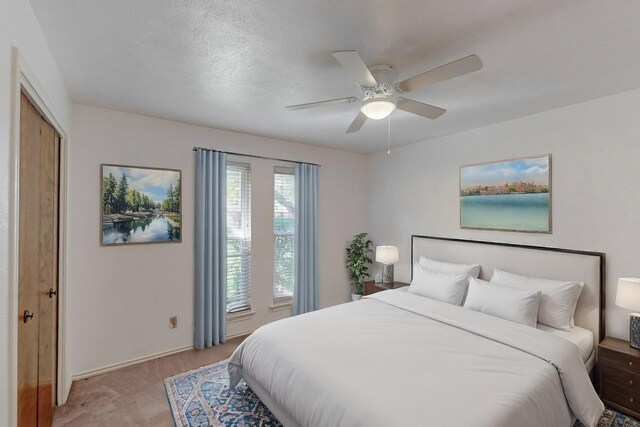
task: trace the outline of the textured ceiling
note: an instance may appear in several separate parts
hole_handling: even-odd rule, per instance
[[[633,0],[602,1],[598,0],[487,0],[479,1],[425,0],[224,1],[202,0],[30,0],[75,102],[208,126],[360,152],[374,152],[387,147],[387,121],[368,121],[359,133],[344,134],[358,111],[358,103],[289,113],[282,108],[286,105],[359,95],[358,88],[331,55],[332,50],[356,49],[368,65],[383,63],[396,67],[399,80],[476,52],[484,62],[483,70],[411,93],[405,96],[448,109],[446,114],[434,121],[396,110],[391,116],[392,146],[404,145],[635,88],[640,87],[640,59],[638,53],[640,2]]]

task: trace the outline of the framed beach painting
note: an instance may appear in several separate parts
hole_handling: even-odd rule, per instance
[[[149,243],[181,242],[182,201],[181,194],[181,170],[102,164],[101,169],[101,245],[123,245]]]
[[[551,155],[538,156],[465,166],[460,167],[460,228],[540,233],[551,233]]]

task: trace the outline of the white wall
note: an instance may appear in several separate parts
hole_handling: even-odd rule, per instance
[[[10,426],[15,413],[15,400],[10,403],[10,396],[15,393],[15,384],[11,378],[16,374],[12,364],[15,360],[13,354],[16,350],[11,343],[12,337],[8,327],[10,304],[10,287],[17,287],[16,283],[9,283],[9,238],[10,202],[13,195],[10,186],[11,176],[10,159],[11,153],[10,142],[13,102],[12,96],[11,49],[13,45],[18,48],[26,64],[36,78],[40,93],[66,131],[70,122],[71,103],[64,84],[28,1],[22,0],[1,0],[0,5],[0,426]]]
[[[312,162],[321,164],[319,189],[320,193],[320,303],[323,307],[348,301],[350,292],[344,261],[344,249],[350,237],[366,228],[366,160],[362,155],[157,119],[76,104],[73,113],[74,143],[70,153],[69,224],[68,246],[71,262],[68,273],[69,298],[68,309],[70,361],[72,373],[76,374],[160,352],[193,345],[193,278],[194,154],[191,147],[198,146]],[[111,247],[100,247],[100,163],[109,163],[174,168],[183,171],[183,243]],[[244,162],[252,162],[253,227],[252,274],[255,315],[251,319],[229,325],[229,334],[249,331],[266,322],[287,315],[287,311],[274,313],[270,311],[272,278],[272,250],[273,162],[243,158]],[[168,317],[178,315],[178,329],[168,329]]]
[[[396,278],[407,281],[410,277],[410,234],[419,234],[501,241],[599,251],[607,253],[607,297],[606,318],[608,335],[628,338],[628,312],[616,307],[614,303],[618,276],[640,277],[640,220],[639,164],[640,156],[640,90],[635,90],[466,132],[395,149],[389,154],[379,153],[369,157],[369,231],[378,244],[399,245],[401,263],[396,265]],[[552,235],[468,230],[459,229],[459,167],[463,165],[547,153],[552,153],[553,231]]]

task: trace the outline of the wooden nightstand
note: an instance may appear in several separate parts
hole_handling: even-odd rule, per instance
[[[410,285],[408,283],[400,282],[395,282],[391,284],[375,283],[375,281],[365,281],[364,284],[364,295],[369,295],[378,292],[391,289],[396,289]]]
[[[608,337],[599,344],[599,373],[600,395],[605,404],[615,409],[625,413],[635,418],[640,418],[640,350],[631,347],[627,341]]]

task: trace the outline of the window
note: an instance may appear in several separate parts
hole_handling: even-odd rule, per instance
[[[294,238],[295,216],[295,204],[294,169],[276,167],[274,173],[274,271],[273,294],[274,302],[281,302],[289,299],[293,296],[294,280]]]
[[[251,176],[250,165],[230,162],[227,165],[227,312],[231,313],[251,309],[251,283],[250,279],[251,273]]]

